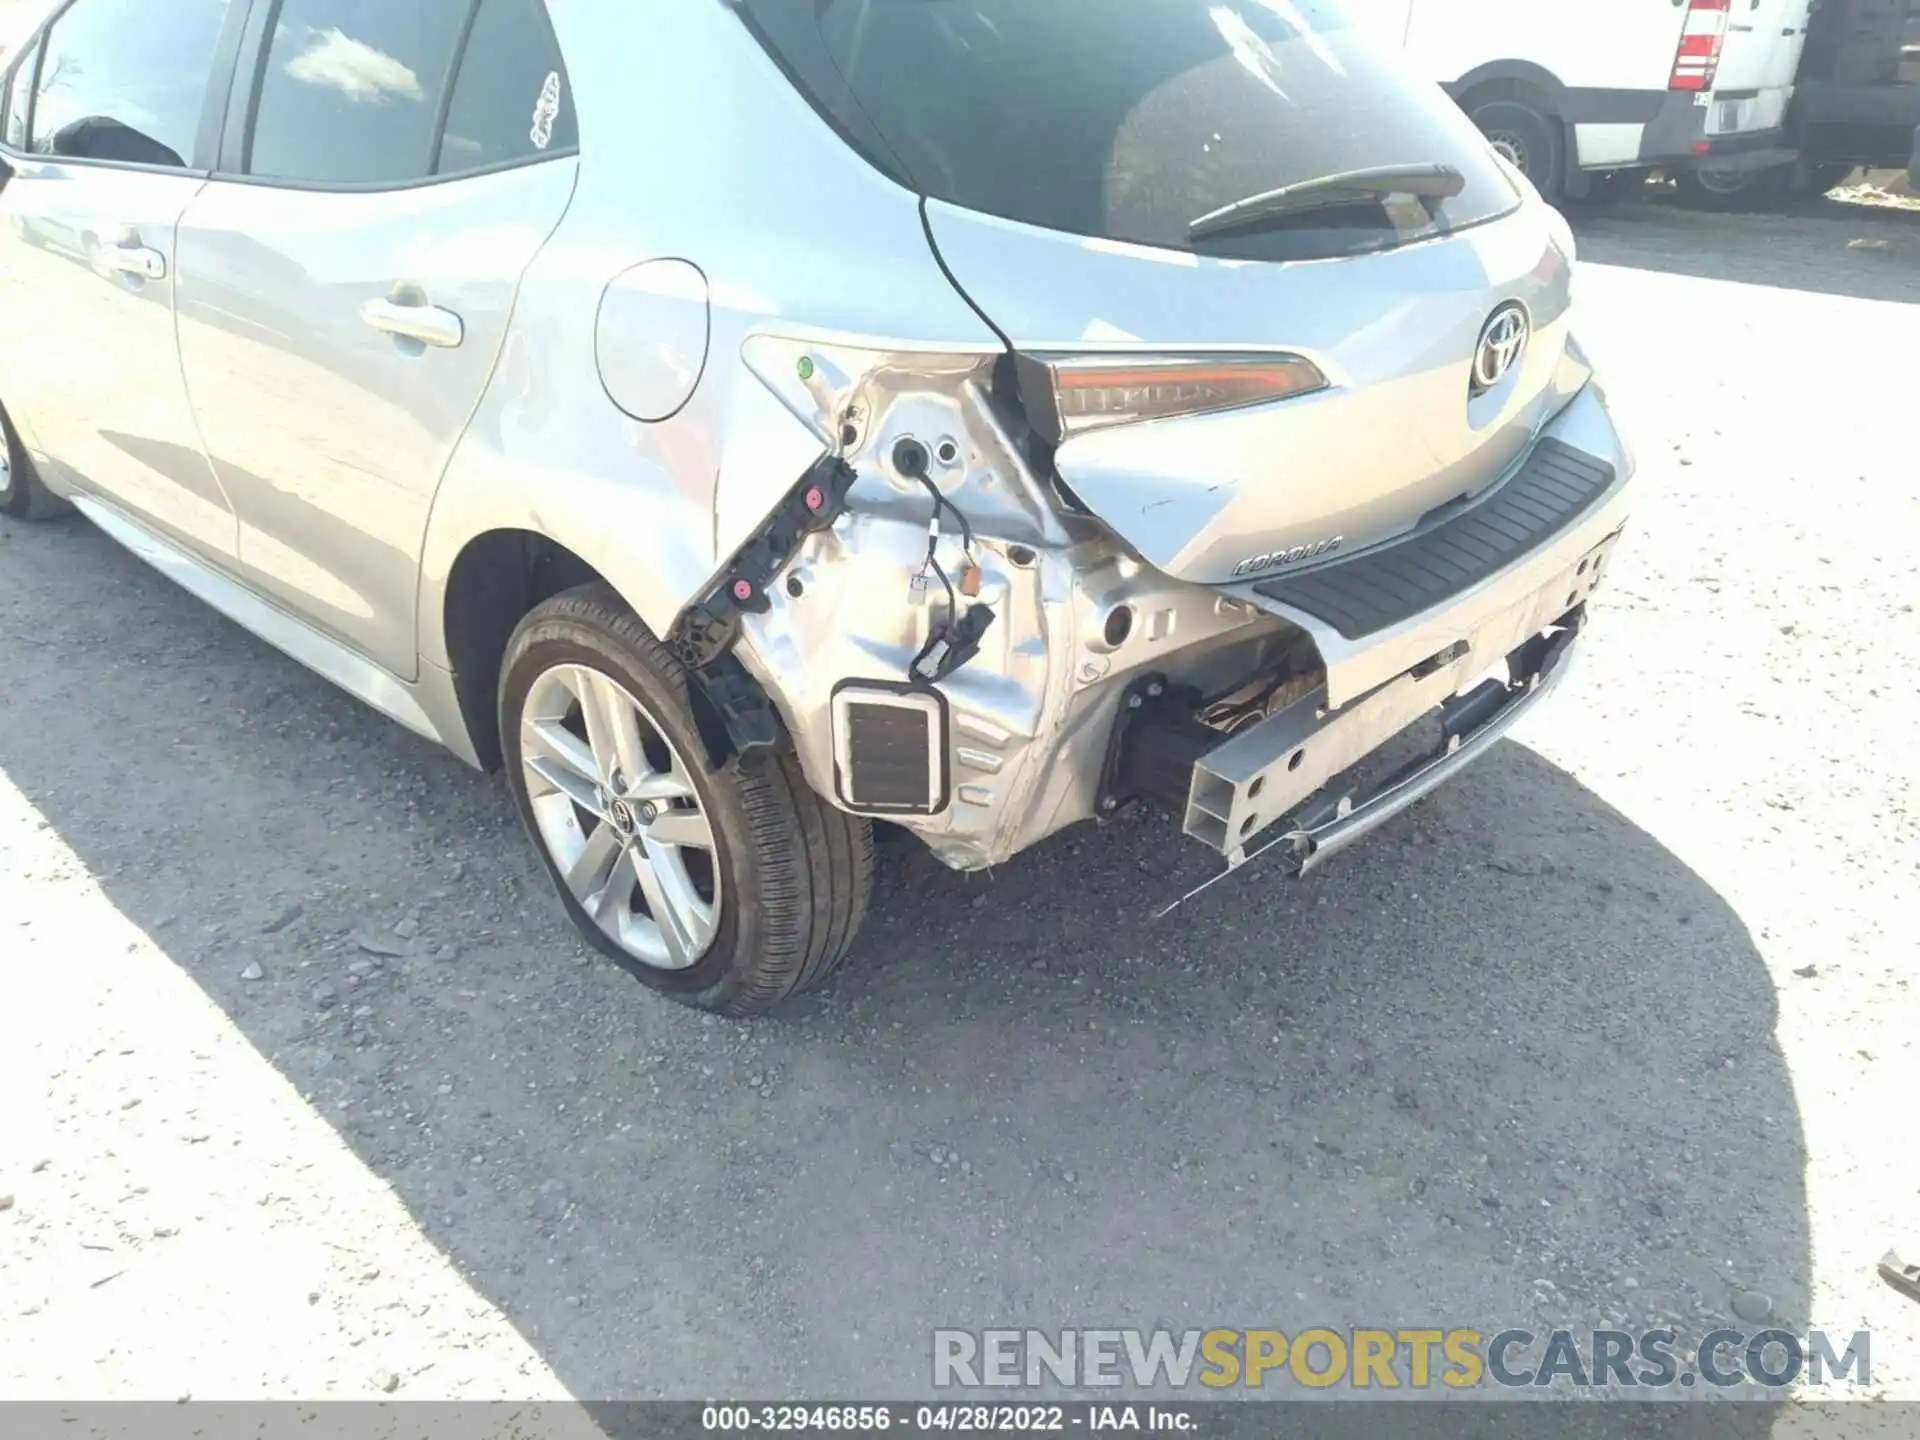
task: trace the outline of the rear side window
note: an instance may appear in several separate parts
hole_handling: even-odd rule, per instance
[[[1312,258],[1386,248],[1489,219],[1515,208],[1520,198],[1477,131],[1434,84],[1410,75],[1349,16],[1343,0],[730,0],[737,12],[816,107],[878,166],[925,194],[966,208],[1074,234],[1250,259]],[[1339,174],[1435,164],[1453,168],[1463,179],[1458,195],[1421,201],[1402,195],[1292,211],[1256,225],[1193,237],[1191,222],[1242,200]]]
[[[404,183],[431,175],[443,99],[471,13],[469,5],[445,0],[281,0],[260,79],[247,171],[254,176],[313,183],[354,184]]]
[[[30,149],[48,155],[184,168],[191,163],[219,40],[228,15],[229,0],[78,0],[46,33],[33,104]]]
[[[579,136],[566,72],[543,0],[282,0],[262,68],[247,170],[256,177],[313,184],[402,185],[575,150]]]
[[[464,53],[448,116],[437,172],[445,175],[482,169],[578,149],[578,126],[564,62],[543,0],[483,0]]]

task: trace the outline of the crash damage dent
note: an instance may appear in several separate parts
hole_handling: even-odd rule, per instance
[[[1567,528],[1493,574],[1378,632],[1353,638],[1263,592],[1260,581],[1220,586],[1178,581],[1147,563],[1053,482],[1050,458],[1023,427],[1000,353],[876,349],[823,336],[752,336],[742,351],[747,366],[820,441],[821,456],[768,525],[773,536],[724,632],[728,660],[772,702],[813,787],[846,808],[903,824],[955,869],[989,867],[1066,826],[1146,797],[1185,817],[1186,831],[1234,861],[1306,793],[1333,781],[1359,754],[1498,665],[1512,675],[1456,709],[1472,722],[1451,744],[1475,752],[1547,691],[1550,666],[1522,664],[1531,637],[1578,631],[1577,617],[1623,520],[1631,462],[1577,347],[1561,358],[1552,409],[1531,436],[1584,454],[1613,477],[1603,496]],[[861,745],[903,788],[874,801],[848,772]],[[1368,804],[1373,824],[1464,762],[1452,760]],[[1244,778],[1220,769],[1239,754],[1222,748],[1235,738],[1264,752]],[[1174,709],[1172,729],[1129,731],[1133,711],[1165,715]],[[1361,821],[1338,807],[1321,820],[1350,839]],[[878,720],[858,745],[848,735],[860,703]],[[1339,847],[1332,832],[1304,842],[1327,853]]]
[[[835,694],[851,681],[906,688],[931,645],[956,617],[987,613],[972,656],[935,682],[914,686],[943,696],[950,772],[941,809],[925,814],[878,812],[916,832],[946,864],[968,870],[995,864],[1068,824],[1097,815],[1110,738],[1130,680],[1152,671],[1205,691],[1284,665],[1302,652],[1298,627],[1210,588],[1171,580],[1129,553],[1108,531],[1055,494],[1017,441],[1006,402],[994,393],[999,352],[949,355],[867,349],[823,339],[762,336],[747,341],[744,361],[852,472],[843,505],[825,527],[806,533],[752,612],[741,614],[734,652],[778,707],[811,785],[846,804],[844,778],[836,772]]]

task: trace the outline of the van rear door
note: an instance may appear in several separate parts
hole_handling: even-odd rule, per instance
[[[1781,128],[1804,48],[1813,0],[1728,0],[1728,23],[1715,76],[1712,106],[1707,118],[1706,132],[1710,137]]]

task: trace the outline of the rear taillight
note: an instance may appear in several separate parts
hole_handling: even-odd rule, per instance
[[[1670,77],[1669,88],[1675,91],[1704,92],[1712,89],[1729,19],[1730,0],[1690,0],[1679,45]]]
[[[1023,389],[1034,424],[1056,441],[1101,427],[1217,411],[1285,399],[1324,389],[1328,382],[1320,370],[1303,356],[1281,355],[1084,357],[1022,361]]]

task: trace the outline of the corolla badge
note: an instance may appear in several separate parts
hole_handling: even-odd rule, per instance
[[[1237,578],[1265,570],[1294,564],[1333,553],[1343,545],[1345,536],[1334,536],[1311,544],[1297,545],[1284,550],[1255,555],[1239,563],[1231,573]]]
[[[1475,354],[1471,388],[1476,395],[1493,389],[1511,372],[1525,351],[1531,328],[1528,312],[1519,302],[1510,302],[1495,311],[1482,331]]]

